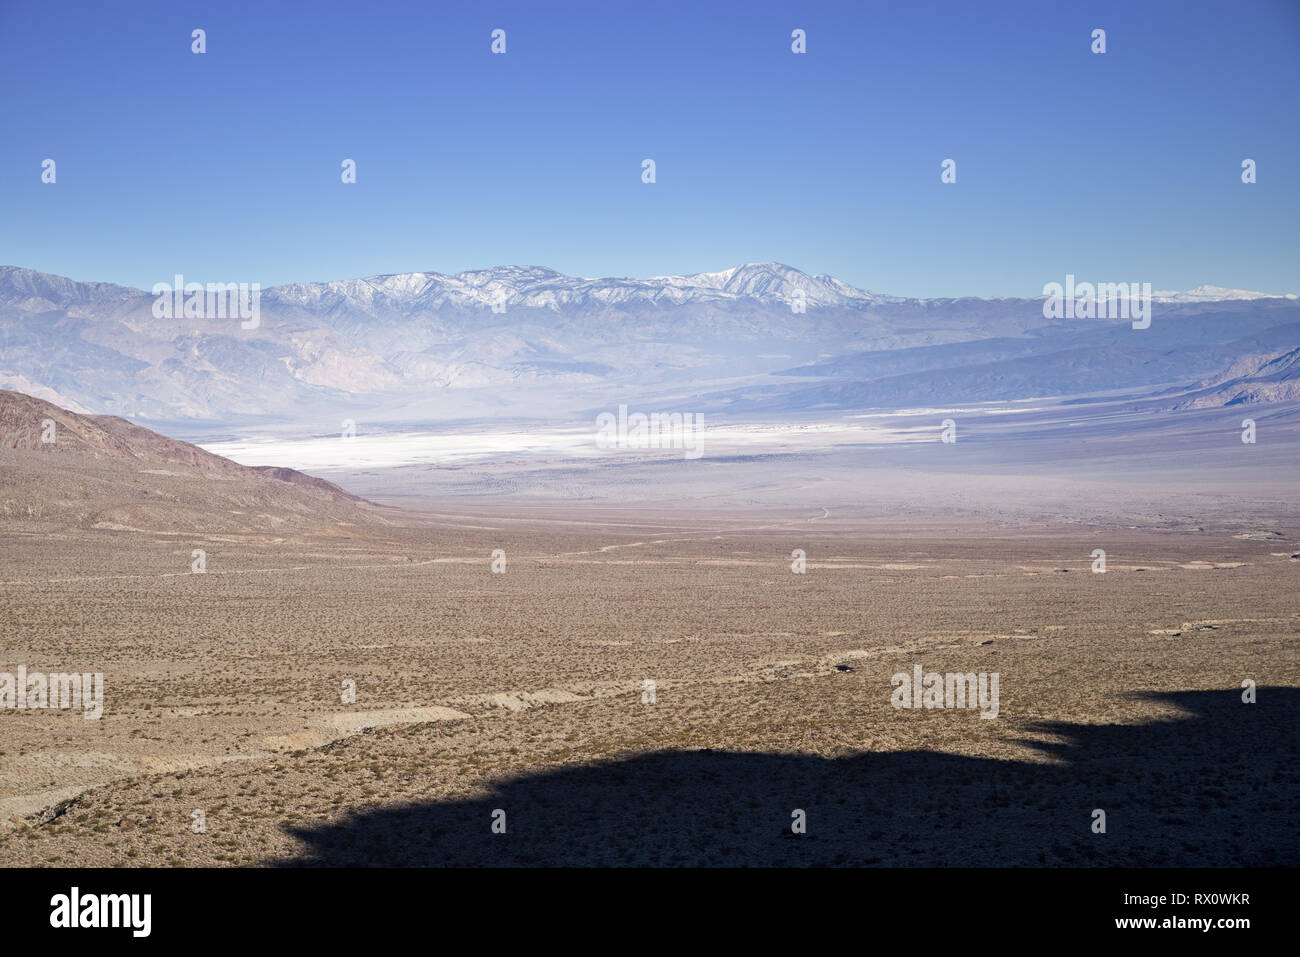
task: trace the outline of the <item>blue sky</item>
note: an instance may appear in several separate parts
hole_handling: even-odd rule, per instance
[[[899,295],[1035,295],[1068,272],[1096,281],[1150,281],[1159,290],[1207,283],[1275,292],[1300,291],[1300,1],[1180,2],[614,3],[157,2],[71,3],[0,0],[0,263],[146,288],[181,271],[190,280],[272,284],[420,270],[449,272],[509,263],[545,265],[576,276],[641,276],[717,270],[746,261],[774,260]],[[490,54],[490,32],[507,30],[507,54]],[[808,53],[792,54],[790,31],[807,30]],[[357,184],[339,182],[344,158],[358,162]],[[1107,53],[1090,53],[1092,29],[1107,30]],[[192,55],[190,32],[206,29],[207,54]],[[1258,183],[1241,184],[1240,162],[1257,161]],[[56,159],[57,183],[41,183],[41,161]],[[657,161],[657,183],[641,183],[642,159]],[[956,160],[957,183],[940,183],[940,163]]]

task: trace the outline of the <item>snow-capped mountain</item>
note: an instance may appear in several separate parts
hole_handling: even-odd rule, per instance
[[[316,308],[340,305],[407,310],[450,306],[461,308],[489,307],[502,301],[509,305],[554,309],[592,304],[612,305],[630,302],[681,305],[690,303],[755,301],[766,304],[802,301],[808,305],[866,307],[879,303],[944,302],[866,292],[827,274],[811,275],[778,262],[747,263],[723,271],[647,278],[578,278],[541,266],[501,266],[453,274],[418,272],[323,282],[299,282],[269,288],[263,292],[263,300]],[[14,266],[0,266],[0,303],[34,309],[131,302],[150,295],[147,291],[104,282],[84,282]],[[1213,302],[1274,298],[1297,299],[1296,293],[1272,294],[1207,285],[1184,291],[1153,291],[1153,299],[1164,302]],[[173,278],[169,273],[159,279],[166,283]],[[984,301],[1003,301],[987,296]]]
[[[1279,295],[1227,288],[1211,285],[1202,285],[1185,292],[1153,291],[1152,300],[1158,302],[1206,302],[1255,300],[1272,298],[1297,299],[1297,294],[1283,294]]]
[[[266,299],[302,307],[334,308],[344,304],[372,311],[452,308],[480,308],[499,305],[560,310],[568,307],[615,306],[636,303],[661,306],[679,306],[694,303],[734,303],[749,300],[765,304],[788,304],[799,301],[808,305],[865,306],[877,302],[902,302],[899,297],[877,296],[825,275],[812,276],[780,263],[752,263],[719,272],[679,276],[587,279],[567,276],[541,266],[506,266],[447,275],[435,273],[410,273],[322,283],[296,283],[267,290]]]
[[[155,317],[152,293],[108,283],[78,281],[15,267],[0,267],[0,384],[78,409],[152,419],[230,421],[243,417],[290,420],[305,410],[395,418],[477,418],[501,415],[566,415],[644,395],[674,396],[697,405],[840,408],[952,397],[998,399],[1206,380],[1242,356],[1282,352],[1299,344],[1300,301],[1203,285],[1186,293],[1160,294],[1152,328],[1137,333],[1126,321],[1045,318],[1041,299],[912,299],[868,292],[836,279],[769,262],[683,276],[590,279],[568,276],[541,266],[503,266],[448,275],[426,272],[283,285],[261,291],[259,321],[249,328],[236,319]]]

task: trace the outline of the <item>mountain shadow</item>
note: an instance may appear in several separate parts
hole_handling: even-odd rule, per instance
[[[1272,687],[1258,690],[1258,704],[1243,704],[1240,689],[1144,695],[1189,711],[1189,716],[1138,725],[1038,724],[1032,730],[1055,740],[1031,742],[1051,760],[1047,763],[968,757],[930,751],[868,752],[844,758],[708,750],[659,752],[586,766],[548,770],[499,782],[492,794],[481,799],[382,807],[352,816],[341,823],[288,830],[309,845],[304,856],[276,862],[280,866],[1290,866],[1300,865],[1300,767],[1297,763],[1300,688]],[[792,833],[793,810],[806,812],[807,833]],[[494,810],[505,810],[506,834],[491,832]],[[1093,831],[1094,809],[1105,811],[1106,833]]]

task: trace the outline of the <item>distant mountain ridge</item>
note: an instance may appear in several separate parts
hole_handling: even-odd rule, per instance
[[[1243,356],[1219,349],[1255,348],[1252,337],[1269,334],[1272,354],[1300,342],[1281,330],[1300,320],[1298,300],[1204,285],[1186,293],[1158,293],[1154,328],[1137,333],[1124,321],[1044,318],[1041,299],[913,299],[870,292],[826,276],[767,261],[685,276],[583,279],[538,266],[504,266],[449,275],[428,272],[277,286],[262,291],[257,327],[244,329],[236,319],[156,318],[152,293],[107,283],[86,283],[16,267],[0,267],[0,384],[71,408],[162,421],[291,420],[307,411],[334,418],[363,415],[372,420],[584,415],[631,398],[665,395],[699,408],[765,408],[778,411],[871,407],[906,401],[997,400],[1173,383],[1198,385]]]
[[[777,262],[744,263],[726,270],[677,276],[582,278],[565,275],[547,267],[507,265],[452,274],[413,272],[320,282],[297,282],[268,287],[262,294],[269,299],[300,305],[319,303],[332,297],[359,305],[387,302],[412,306],[491,306],[499,302],[498,292],[506,292],[505,304],[555,308],[589,302],[608,304],[632,300],[679,305],[688,301],[750,299],[765,302],[789,303],[801,293],[809,305],[868,305],[873,303],[948,302],[954,297],[917,298],[882,294],[860,289],[826,274],[811,275]],[[79,281],[18,266],[0,266],[0,303],[37,303],[58,307],[73,303],[129,302],[152,293],[113,283]],[[1297,299],[1296,294],[1270,294],[1203,284],[1189,291],[1153,291],[1156,302],[1202,302],[1282,298]],[[956,297],[960,299],[1011,300],[1019,297]],[[171,274],[158,281],[171,282]]]
[[[296,283],[274,287],[265,294],[269,299],[301,306],[345,302],[365,308],[385,305],[391,308],[486,307],[497,305],[558,309],[568,306],[614,305],[632,302],[676,306],[696,302],[725,302],[750,299],[765,303],[788,303],[801,295],[811,305],[847,305],[904,300],[899,297],[880,296],[856,288],[828,276],[811,276],[779,263],[751,263],[720,272],[644,279],[624,278],[587,279],[568,276],[541,266],[506,266],[447,275],[435,273],[409,273],[321,283]]]

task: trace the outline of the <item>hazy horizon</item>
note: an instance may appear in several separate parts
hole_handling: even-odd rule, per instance
[[[178,272],[206,281],[274,285],[435,269],[448,274],[505,263],[543,262],[571,276],[672,276],[771,260],[794,263],[862,287],[915,298],[1037,295],[1043,282],[1067,272],[1183,290],[1205,283],[1269,291],[1294,289],[1300,213],[1300,132],[1291,120],[1300,90],[1300,8],[1283,0],[1251,0],[1224,17],[1207,5],[1105,2],[1078,10],[1023,0],[986,9],[958,4],[913,5],[882,16],[861,4],[756,2],[736,16],[725,4],[657,3],[656,14],[581,4],[498,3],[489,11],[397,2],[361,13],[341,0],[296,9],[245,1],[176,5],[152,0],[115,8],[75,2],[79,31],[48,32],[43,4],[14,0],[0,6],[0,75],[14,104],[0,161],[0,259],[75,278],[147,287]],[[191,53],[193,30],[204,30],[204,54]],[[45,160],[57,163],[57,182],[42,182]],[[355,162],[355,182],[340,182],[344,160]],[[655,182],[642,182],[644,159],[655,160]],[[1245,159],[1257,168],[1251,184],[1241,182]]]

